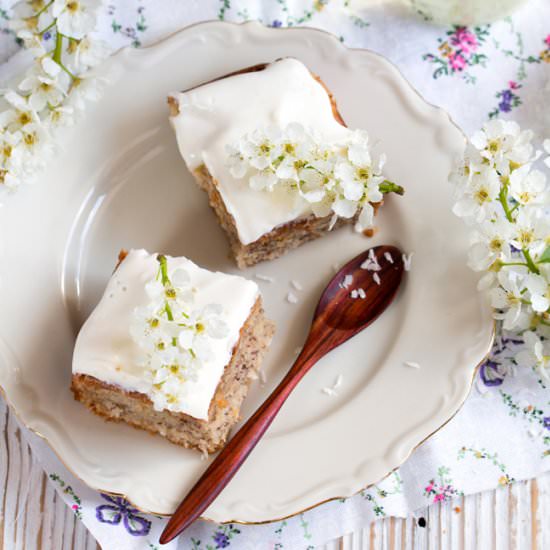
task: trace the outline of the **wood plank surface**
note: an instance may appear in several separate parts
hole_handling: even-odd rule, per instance
[[[390,518],[378,521],[358,532],[348,534],[317,549],[322,550],[550,550],[550,472],[534,480],[526,481],[493,491],[456,498],[450,502],[431,506],[406,519]],[[14,417],[0,399],[0,523],[0,550],[98,550],[99,546],[83,525],[56,494],[52,484],[48,482],[39,464],[34,458],[29,447],[21,437]],[[426,526],[421,528],[418,519],[425,518]]]

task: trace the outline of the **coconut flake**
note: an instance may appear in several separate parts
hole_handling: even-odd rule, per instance
[[[410,361],[404,361],[404,365],[411,368],[420,369],[420,365],[416,362]]]
[[[340,287],[343,288],[347,289],[352,283],[353,281],[353,276],[349,274],[344,277],[343,282],[340,283]]]
[[[356,299],[358,296],[358,291],[355,289],[353,289],[350,294],[350,296],[352,299]]]
[[[325,387],[320,390],[327,395],[332,396],[337,395],[336,389],[340,387],[342,385],[343,379],[343,375],[339,374],[335,381],[335,382],[332,387]]]
[[[359,298],[364,299],[366,298],[366,294],[364,289],[362,288],[360,288],[357,290]]]
[[[286,297],[287,302],[294,304],[298,302],[298,298],[297,297],[293,292],[289,291]]]
[[[390,263],[393,264],[394,262],[393,258],[390,252],[386,251],[384,254],[385,259]]]
[[[408,254],[403,253],[402,257],[405,271],[410,271],[412,263],[412,258],[415,252],[411,252],[411,253],[407,255]]]
[[[255,277],[259,280],[264,281],[270,283],[276,282],[274,278],[270,276],[257,273],[256,272]]]
[[[295,280],[291,280],[290,283],[293,288],[299,291],[303,290],[303,287],[299,282]]]
[[[381,284],[381,279],[377,272],[373,273],[373,279],[376,284],[379,285]]]

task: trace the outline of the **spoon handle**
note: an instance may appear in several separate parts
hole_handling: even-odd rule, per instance
[[[259,441],[296,385],[319,358],[314,349],[306,344],[299,356],[287,374],[266,400],[240,429],[218,455],[189,492],[167,524],[160,538],[160,543],[164,544],[172,540],[196,519],[197,519],[230,481]]]

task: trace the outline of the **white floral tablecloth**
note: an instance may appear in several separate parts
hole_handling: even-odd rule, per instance
[[[346,46],[371,48],[392,60],[427,100],[446,109],[467,134],[474,132],[489,118],[510,117],[539,134],[539,138],[550,135],[550,1],[532,0],[513,16],[492,24],[471,28],[433,26],[423,15],[392,4],[357,0],[162,0],[113,0],[102,7],[98,35],[113,46],[143,47],[189,24],[210,19],[241,21],[255,18],[272,27],[305,25],[323,28],[337,35]],[[533,370],[518,368],[512,358],[523,343],[519,339],[499,334],[491,357],[481,368],[470,397],[459,413],[424,445],[399,469],[383,481],[353,497],[329,503],[290,519],[262,526],[220,525],[198,522],[168,548],[207,550],[222,548],[269,550],[312,548],[342,534],[358,530],[376,518],[390,515],[404,516],[421,507],[459,495],[491,489],[550,470],[550,385]],[[75,479],[59,462],[44,443],[28,433],[32,447],[62,497],[95,536],[104,550],[156,549],[166,520],[141,513],[122,500],[94,492]],[[10,2],[0,2],[0,54],[5,61],[19,49],[14,37],[7,29]],[[18,54],[0,69],[4,78],[24,64],[24,55]]]

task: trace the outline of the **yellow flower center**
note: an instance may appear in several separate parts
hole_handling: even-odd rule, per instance
[[[171,288],[167,288],[165,291],[165,294],[167,298],[171,299],[175,299],[176,297],[176,293],[175,289]]]
[[[482,204],[488,201],[489,197],[489,195],[488,190],[482,187],[475,192],[474,197],[478,204]]]
[[[259,147],[260,153],[264,154],[268,154],[271,150],[271,146],[268,143],[264,142]]]
[[[532,196],[529,192],[525,191],[519,195],[520,202],[523,202],[521,203],[526,204],[530,202],[532,197]]]
[[[519,231],[518,236],[518,240],[521,245],[522,248],[525,248],[533,242],[534,236],[533,231],[531,230],[523,229]]]
[[[0,169],[0,185],[6,184],[5,183],[5,177],[7,174],[7,170],[3,169]]]
[[[503,240],[497,237],[493,237],[489,243],[489,247],[491,251],[496,252],[497,252],[501,251],[503,243]]]
[[[79,2],[75,1],[70,1],[72,2],[67,3],[67,11],[68,11],[72,14],[74,14],[79,11],[80,7],[80,6]]]
[[[500,148],[500,142],[497,140],[492,140],[488,142],[487,146],[487,150],[493,154],[497,152]]]
[[[42,91],[47,93],[53,89],[53,87],[50,83],[44,82],[42,82],[39,87]]]
[[[358,179],[365,180],[369,178],[370,173],[368,168],[360,168],[356,171]]]
[[[29,3],[32,9],[36,12],[41,10],[44,6],[44,1],[42,0],[31,0]]]
[[[32,117],[30,113],[25,111],[18,111],[17,114],[17,120],[20,125],[23,126],[31,122],[32,121]]]
[[[5,158],[7,158],[11,157],[12,151],[13,150],[11,145],[4,145],[3,150],[2,148],[2,153]]]
[[[30,147],[36,144],[38,140],[36,134],[34,133],[25,133],[23,139],[26,145]]]
[[[291,143],[286,143],[283,148],[285,153],[294,155],[293,154],[295,153],[295,146]]]

